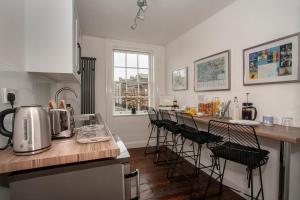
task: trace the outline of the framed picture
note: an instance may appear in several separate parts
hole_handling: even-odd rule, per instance
[[[265,84],[299,81],[299,33],[288,36],[268,42],[252,47],[243,50],[244,74],[244,85]]]
[[[172,76],[172,87],[174,91],[183,90],[187,90],[188,88],[188,77],[187,79],[188,73],[188,67],[187,67],[173,71]]]
[[[195,69],[194,78],[194,90],[197,91],[211,91],[226,90],[230,90],[230,50],[227,50],[222,52],[203,58],[198,60],[194,62],[194,71]]]

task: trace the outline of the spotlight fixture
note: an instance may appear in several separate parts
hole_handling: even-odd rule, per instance
[[[133,31],[134,30],[137,28],[138,24],[137,21],[138,23],[138,19],[139,20],[143,21],[145,18],[144,14],[147,8],[148,4],[147,5],[147,0],[137,0],[137,5],[139,9],[137,13],[135,18],[134,19],[134,24],[130,27]]]

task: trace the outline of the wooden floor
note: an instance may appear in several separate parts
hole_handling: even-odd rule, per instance
[[[144,154],[144,148],[137,148],[135,149],[129,149],[131,157],[131,169],[140,169],[141,179],[141,189],[140,187],[141,195],[141,200],[180,200],[195,199],[200,196],[205,189],[208,177],[205,173],[201,172],[198,179],[195,185],[193,190],[192,188],[192,180],[188,178],[182,177],[171,180],[167,179],[166,175],[168,167],[167,165],[162,165],[158,166],[153,163],[153,153],[146,156]],[[227,188],[225,186],[222,195],[212,196],[206,199],[213,200],[241,200],[245,199],[241,197]],[[186,161],[185,161],[183,165],[178,167],[178,174],[183,172],[188,173],[192,171],[193,169],[192,165]],[[218,188],[217,184],[210,187],[209,194],[214,193]]]

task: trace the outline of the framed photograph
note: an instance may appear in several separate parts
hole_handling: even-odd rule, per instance
[[[266,84],[288,82],[292,82],[299,81],[299,33],[288,36],[268,42],[252,47],[243,50],[244,74],[244,85]]]
[[[172,87],[174,91],[183,90],[187,90],[188,88],[188,77],[187,79],[188,73],[188,67],[187,67],[173,71],[172,76]]]
[[[195,69],[194,78],[194,90],[197,91],[211,91],[226,90],[230,90],[230,50],[227,50],[222,52],[203,58],[198,60],[194,62],[194,71]]]

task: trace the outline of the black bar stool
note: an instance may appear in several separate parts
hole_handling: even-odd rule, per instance
[[[223,141],[215,143],[208,144],[208,148],[211,150],[213,159],[213,169],[210,176],[206,189],[204,196],[204,200],[206,198],[209,187],[214,181],[219,180],[219,190],[218,194],[222,193],[223,179],[227,160],[231,161],[247,166],[248,187],[252,188],[251,189],[251,200],[256,199],[261,195],[262,199],[264,199],[264,193],[263,188],[261,166],[265,165],[268,160],[268,156],[269,152],[260,148],[260,146],[254,127],[223,122],[215,121],[213,120],[209,122],[209,133],[219,136],[223,137]],[[256,195],[254,195],[253,186],[253,171],[257,168],[259,169],[259,173],[260,183],[261,187]],[[219,176],[214,179],[212,177],[214,169],[219,169]],[[221,158],[225,159],[222,169],[221,170],[220,159]]]
[[[204,131],[200,131],[195,121],[194,117],[189,114],[181,112],[176,112],[176,116],[178,124],[177,127],[177,131],[181,133],[182,141],[181,149],[180,150],[178,154],[177,161],[181,159],[189,158],[193,160],[195,168],[194,175],[198,175],[200,170],[205,168],[212,167],[212,165],[210,166],[206,166],[204,165],[200,162],[201,156],[202,145],[207,143],[221,141],[223,137],[210,134],[208,132]],[[178,162],[176,162],[171,166],[169,167],[168,172],[168,178],[173,178],[174,176],[173,175],[176,169],[176,164],[177,166]],[[190,150],[184,150],[184,145],[188,139],[191,143],[192,149]],[[197,144],[197,147],[194,146]]]
[[[163,137],[163,138],[165,137],[160,135],[160,130],[163,126],[162,120],[159,120],[159,116],[157,112],[154,108],[150,107],[148,107],[147,110],[149,118],[150,121],[149,126],[151,126],[151,131],[146,145],[144,153],[145,155],[157,152],[160,144],[160,138]],[[149,148],[154,147],[150,145],[150,141],[153,139],[157,140],[156,141],[155,150],[153,151],[149,151]],[[153,136],[153,131],[154,133],[156,129],[156,135]]]
[[[158,164],[172,164],[169,162],[174,161],[166,154],[165,159],[161,159],[161,157],[162,153],[168,153],[167,150],[168,146],[169,147],[173,150],[173,148],[176,142],[176,138],[178,134],[177,123],[176,121],[172,120],[169,110],[159,110],[159,112],[165,133],[163,137],[164,137],[163,144],[160,146],[158,151],[157,151],[155,163]],[[169,136],[168,138],[169,133],[171,133],[171,140],[168,140]]]

